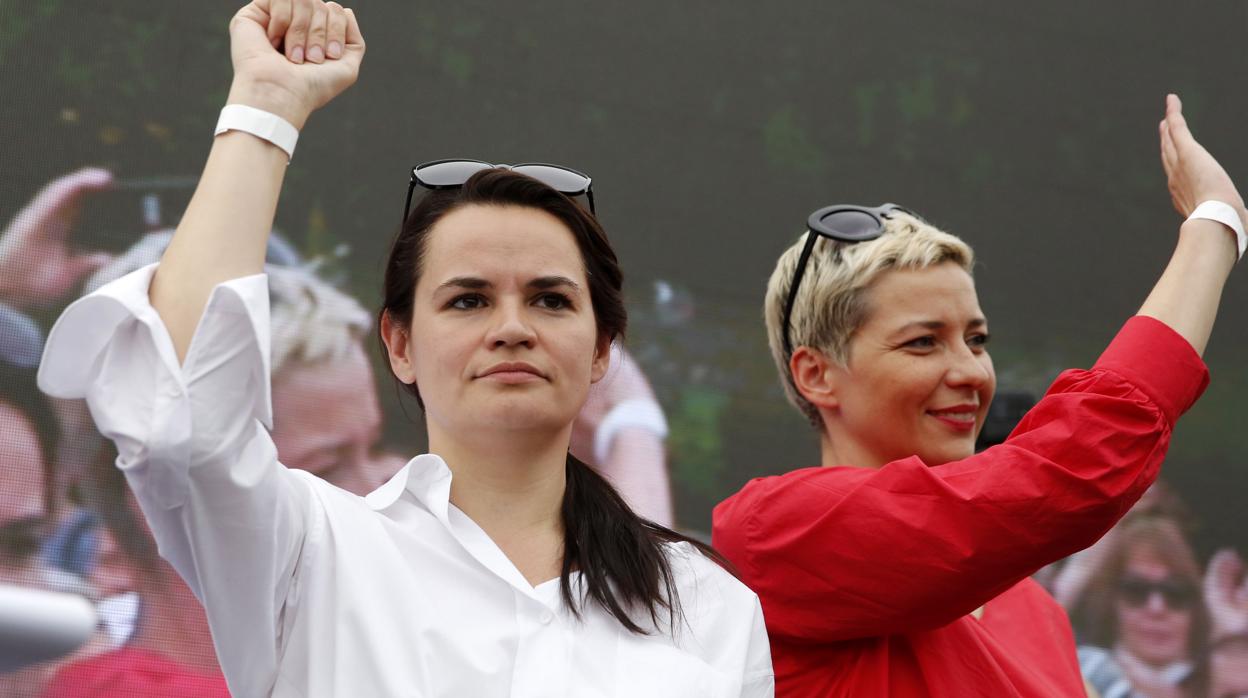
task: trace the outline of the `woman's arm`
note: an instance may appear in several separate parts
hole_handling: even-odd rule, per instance
[[[1214,323],[1222,290],[1237,257],[1236,235],[1228,226],[1212,220],[1197,219],[1183,222],[1177,247],[1168,266],[1138,313],[1152,317],[1166,324],[1186,339],[1199,354],[1203,354]],[[1213,200],[1233,206],[1248,227],[1248,215],[1242,198],[1227,173],[1203,146],[1194,139],[1182,114],[1180,99],[1174,95],[1167,95],[1166,115],[1160,124],[1161,158],[1173,204],[1178,212],[1186,218],[1202,202]]]
[[[212,289],[221,282],[262,272],[266,245],[288,159],[285,152],[268,141],[241,131],[228,131],[215,139],[201,179],[153,280],[149,298],[170,333],[179,361],[183,360]],[[325,3],[320,0],[256,0],[237,12],[230,24],[231,54],[235,74],[227,102],[254,107],[278,115],[300,130],[313,111],[327,103],[354,82],[366,47],[353,13],[334,2]]]
[[[666,453],[666,420],[649,382],[640,367],[624,348],[613,348],[611,367],[606,376],[592,387],[589,397],[575,420],[570,449],[575,456],[607,478],[637,514],[658,524],[669,527],[675,525]]]

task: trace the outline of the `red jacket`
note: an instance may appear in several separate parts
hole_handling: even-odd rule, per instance
[[[1027,577],[1043,566],[1092,544],[1122,516],[1156,478],[1176,420],[1195,401],[1209,381],[1204,364],[1184,339],[1155,319],[1139,317],[1129,320],[1092,369],[1065,371],[1004,444],[963,460],[930,468],[915,456],[874,469],[847,467],[810,468],[755,480],[714,509],[713,544],[737,566],[744,581],[760,595],[771,642],[779,696],[927,696],[1044,697],[1084,695],[1069,625],[1057,604]],[[967,615],[984,605],[982,619]]]

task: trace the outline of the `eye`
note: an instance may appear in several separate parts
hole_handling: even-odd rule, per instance
[[[977,333],[967,338],[968,345],[975,349],[982,349],[986,347],[991,337],[988,333]]]
[[[930,349],[936,347],[936,337],[933,335],[925,335],[905,342],[902,346],[907,348],[916,349]]]
[[[559,310],[572,307],[571,301],[566,295],[559,293],[550,292],[544,293],[537,297],[535,303],[540,307],[547,310]]]
[[[480,308],[485,305],[485,298],[478,294],[463,294],[454,298],[448,303],[447,307],[460,310],[470,310]]]

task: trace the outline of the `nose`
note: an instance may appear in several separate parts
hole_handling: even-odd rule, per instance
[[[989,384],[993,379],[991,363],[985,350],[981,349],[977,352],[967,346],[963,345],[953,351],[949,368],[946,373],[946,382],[953,387],[967,387],[977,390]]]
[[[513,346],[522,346],[528,348],[532,348],[535,338],[535,333],[525,313],[524,305],[516,302],[501,302],[495,306],[494,316],[486,338],[487,344],[492,348],[498,349]]]
[[[1168,607],[1164,597],[1160,590],[1154,589],[1149,594],[1147,602],[1147,608],[1150,612],[1159,613],[1166,611]]]

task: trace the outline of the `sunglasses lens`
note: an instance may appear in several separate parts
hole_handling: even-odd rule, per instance
[[[590,179],[581,173],[555,166],[537,164],[517,165],[512,170],[538,180],[560,192],[569,195],[576,195],[585,193],[588,189],[590,184]]]
[[[875,217],[861,211],[844,210],[831,212],[819,219],[823,228],[836,234],[840,239],[861,240],[870,239],[877,236],[881,228],[880,224]]]
[[[1193,602],[1195,597],[1194,590],[1188,585],[1173,581],[1154,582],[1142,579],[1127,578],[1120,583],[1118,589],[1121,600],[1131,607],[1142,607],[1147,604],[1154,593],[1160,594],[1166,606],[1174,610],[1187,610]]]
[[[418,166],[415,171],[418,181],[426,187],[449,187],[462,185],[473,175],[483,170],[488,169],[494,166],[483,162],[464,160],[440,162]]]

